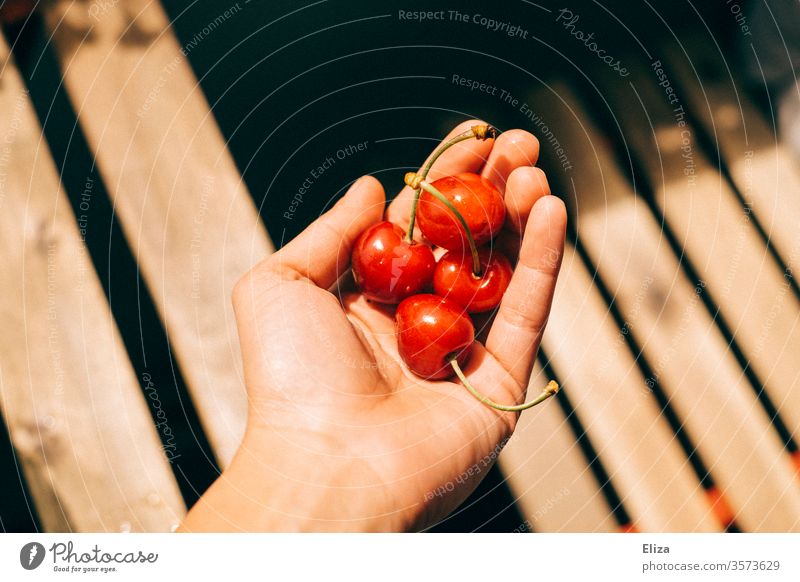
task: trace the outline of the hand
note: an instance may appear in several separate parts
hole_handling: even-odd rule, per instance
[[[457,381],[424,381],[407,370],[398,356],[393,323],[393,308],[370,303],[357,292],[339,293],[339,277],[346,271],[353,243],[363,230],[384,217],[385,195],[376,179],[363,176],[337,204],[288,245],[258,265],[237,284],[233,297],[250,405],[246,435],[234,461],[185,519],[184,530],[324,530],[391,531],[424,529],[445,517],[473,491],[514,429],[518,415],[490,409],[479,402]],[[477,344],[465,372],[473,384],[495,401],[508,404],[523,403],[530,372],[550,308],[564,244],[566,213],[562,201],[550,195],[544,172],[532,166],[538,157],[538,141],[526,131],[510,130],[494,140],[468,140],[449,149],[435,164],[430,179],[462,171],[480,172],[503,190],[508,213],[500,244],[520,257],[513,278],[483,345]],[[388,219],[407,227],[412,191],[406,187],[386,211]],[[480,121],[461,124],[451,135],[462,132]]]

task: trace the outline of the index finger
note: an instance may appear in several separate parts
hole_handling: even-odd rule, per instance
[[[438,158],[432,167],[429,176],[431,182],[441,177],[462,172],[480,172],[489,156],[495,140],[490,138],[485,140],[471,139],[463,141],[451,147]],[[404,228],[408,227],[414,191],[406,185],[388,207],[386,213],[386,219]],[[468,130],[475,125],[480,125],[486,123],[479,120],[468,120],[457,125],[436,147],[433,151],[449,139]]]

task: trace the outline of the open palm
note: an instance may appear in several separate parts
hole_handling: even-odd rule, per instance
[[[456,508],[480,482],[513,430],[518,416],[484,407],[457,382],[425,381],[409,372],[399,357],[393,322],[393,307],[373,304],[343,282],[353,242],[364,229],[384,218],[385,195],[378,181],[367,176],[356,182],[341,201],[280,251],[254,268],[236,287],[234,298],[249,397],[248,433],[231,470],[260,475],[265,493],[251,492],[250,502],[261,505],[247,522],[234,524],[241,529],[384,530],[424,529]],[[498,403],[522,403],[530,371],[549,310],[562,253],[566,218],[562,202],[551,196],[543,173],[534,167],[539,144],[529,133],[514,129],[494,140],[463,142],[447,151],[434,165],[430,178],[465,171],[480,172],[504,192],[509,217],[498,244],[519,261],[511,284],[490,328],[487,321],[485,347],[477,342],[465,372],[473,384]],[[406,187],[385,212],[387,218],[407,227],[412,191]],[[477,122],[463,123],[450,134],[460,133]],[[258,523],[255,514],[269,517]]]

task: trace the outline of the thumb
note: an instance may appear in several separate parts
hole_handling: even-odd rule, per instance
[[[347,266],[356,238],[368,227],[381,220],[384,212],[385,194],[380,182],[371,176],[363,176],[353,184],[343,198],[287,245],[254,268],[251,275],[260,275],[263,270],[284,279],[306,278],[321,288],[326,289],[332,286]]]

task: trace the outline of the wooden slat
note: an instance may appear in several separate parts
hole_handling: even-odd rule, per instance
[[[230,297],[234,281],[273,249],[201,90],[158,2],[130,0],[109,5],[92,19],[85,14],[86,7],[72,2],[59,2],[46,15],[65,78],[65,84],[113,202],[126,237],[134,253],[170,337],[171,344],[217,458],[223,467],[229,462],[243,435],[246,411],[246,396],[242,380],[240,355]],[[81,38],[91,28],[91,36]]]
[[[631,81],[636,90],[609,77],[600,79],[602,89],[622,127],[628,146],[643,160],[649,180],[655,189],[655,199],[681,246],[706,282],[715,301],[756,373],[765,384],[765,388],[791,431],[800,436],[800,374],[798,370],[797,353],[800,346],[800,301],[790,288],[782,269],[769,253],[750,217],[750,210],[742,206],[724,178],[709,161],[697,143],[691,126],[678,126],[675,108],[680,106],[680,101],[670,106],[655,81],[655,72],[631,65]],[[646,110],[638,106],[639,98],[645,103]],[[688,176],[683,173],[688,167],[694,172]]]
[[[558,405],[554,401],[522,413],[514,434],[497,460],[525,520],[524,530],[532,529],[537,532],[616,532],[617,525],[609,507]],[[531,376],[530,390],[535,393],[548,381],[538,365]]]
[[[789,267],[796,273],[800,272],[800,196],[800,165],[792,156],[789,150],[778,141],[774,133],[727,70],[723,57],[712,47],[702,43],[701,39],[690,39],[684,44],[692,65],[680,49],[671,47],[664,51],[666,62],[675,75],[685,93],[686,102],[711,135],[739,190],[761,222],[771,241]],[[692,66],[702,75],[700,82]]]
[[[50,531],[169,531],[181,518],[185,509],[142,393],[79,232],[31,104],[4,42],[0,37],[0,141],[0,268],[3,284],[0,312],[3,328],[0,338],[0,391],[5,419],[44,527]]]
[[[544,111],[549,125],[575,168],[560,177],[575,190],[569,194],[577,230],[589,254],[609,288],[625,319],[633,323],[631,332],[641,346],[655,376],[716,479],[745,529],[755,531],[792,531],[800,529],[800,493],[791,461],[722,336],[663,238],[660,227],[645,204],[635,196],[616,164],[604,137],[594,128],[570,91],[564,85],[554,85],[560,99],[547,90],[538,91],[532,101],[537,111]],[[543,140],[543,155],[549,155],[547,138]],[[645,290],[638,283],[648,279],[653,281]]]
[[[719,531],[723,528],[713,517],[705,493],[656,402],[644,387],[644,380],[624,342],[622,331],[617,328],[588,272],[572,247],[568,244],[550,319],[543,343],[578,416],[632,519],[634,525],[641,531]],[[629,282],[642,292],[646,292],[650,279]]]

